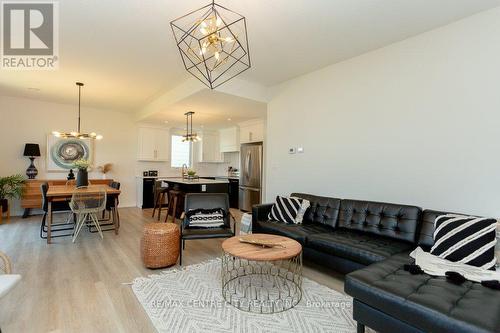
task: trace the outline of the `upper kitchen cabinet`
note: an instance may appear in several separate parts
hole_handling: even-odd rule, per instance
[[[143,161],[154,161],[163,162],[169,160],[170,142],[170,137],[169,130],[165,128],[141,126],[138,130],[138,160]]]
[[[203,131],[200,135],[201,141],[197,142],[196,145],[197,152],[198,154],[199,162],[210,163],[220,163],[224,162],[222,154],[220,148],[219,132]]]
[[[255,119],[257,120],[252,120],[240,123],[240,143],[260,142],[264,141],[264,121],[260,119]]]
[[[233,127],[231,128],[223,129],[219,131],[220,149],[220,153],[231,152],[240,152],[240,132],[238,127]]]

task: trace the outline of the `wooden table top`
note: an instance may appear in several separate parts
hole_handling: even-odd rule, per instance
[[[267,234],[252,234],[252,235],[238,236],[231,237],[222,243],[222,247],[224,252],[237,257],[244,259],[256,261],[269,261],[284,260],[292,258],[300,254],[302,250],[302,247],[300,243],[290,238],[282,236]],[[273,248],[259,246],[253,244],[243,243],[238,240],[242,237],[248,237],[253,236],[254,239],[281,244],[284,247],[271,247]]]
[[[76,188],[74,185],[56,185],[51,187],[50,185],[47,193],[47,197],[66,197],[72,195]],[[79,190],[83,193],[96,193],[100,188],[105,188],[107,194],[119,194],[122,192],[108,185],[90,185],[84,189]]]

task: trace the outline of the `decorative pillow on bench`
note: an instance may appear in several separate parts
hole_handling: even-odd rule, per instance
[[[305,213],[307,209],[311,205],[309,201],[301,198],[293,197],[287,197],[277,196],[276,201],[272,207],[268,217],[270,220],[274,220],[286,223],[301,224]]]
[[[224,218],[226,217],[226,213],[224,209],[220,208],[214,209],[198,209],[190,210],[186,213],[186,217],[189,223],[189,227],[198,228],[215,228],[220,227],[224,225]]]
[[[450,261],[457,262],[487,269],[494,269],[496,262],[495,254],[496,236],[496,219],[450,214],[438,216],[435,221],[434,242],[430,252],[432,254]]]

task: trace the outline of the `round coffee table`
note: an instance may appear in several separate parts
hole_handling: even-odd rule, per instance
[[[300,302],[302,295],[302,245],[294,240],[286,237],[267,234],[254,234],[243,236],[236,236],[225,240],[222,244],[223,251],[221,276],[222,280],[222,294],[226,302],[241,310],[256,313],[278,313],[292,308]],[[266,247],[240,242],[240,238],[274,243],[280,246]]]

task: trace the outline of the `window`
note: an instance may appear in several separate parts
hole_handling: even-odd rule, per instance
[[[183,137],[180,135],[172,135],[171,140],[171,167],[182,167],[183,164],[186,164],[189,168],[191,165],[191,142],[182,142]]]

